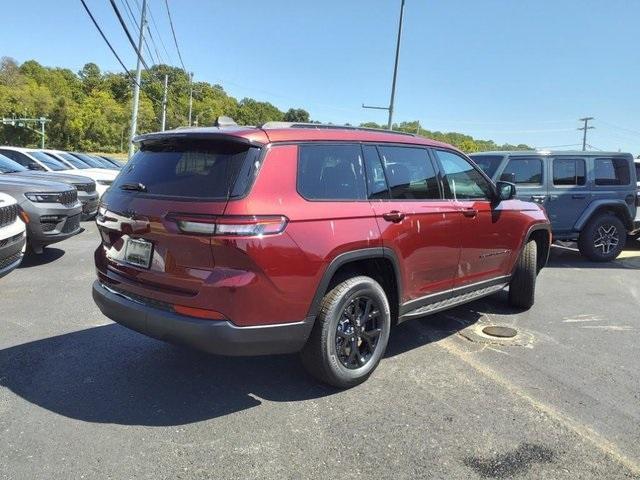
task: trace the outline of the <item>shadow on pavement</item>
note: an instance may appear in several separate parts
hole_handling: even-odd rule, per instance
[[[35,254],[32,252],[28,252],[24,257],[19,267],[17,268],[27,268],[39,266],[51,263],[57,260],[62,257],[65,253],[65,251],[57,248],[45,247],[42,254]]]
[[[625,248],[618,259],[608,262],[594,262],[581,255],[577,248],[554,244],[551,249],[547,268],[580,268],[603,269],[621,269],[636,268],[628,263],[629,256],[635,257],[640,256],[640,247],[628,242]]]
[[[88,422],[156,426],[180,425],[219,417],[261,405],[261,399],[277,402],[301,401],[331,395],[340,391],[317,382],[304,371],[297,355],[261,357],[217,357],[163,343],[133,332],[116,324],[109,324],[11,347],[0,350],[0,384],[31,403],[61,415]],[[393,329],[386,356],[393,356],[447,337],[477,320],[481,314],[469,312],[465,320],[451,320],[450,316],[438,315],[408,322]]]

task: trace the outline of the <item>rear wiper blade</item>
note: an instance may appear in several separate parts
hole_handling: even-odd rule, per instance
[[[126,183],[122,184],[119,188],[125,190],[135,191],[146,192],[147,190],[146,186],[143,184],[139,182],[135,183],[131,182],[133,183]]]

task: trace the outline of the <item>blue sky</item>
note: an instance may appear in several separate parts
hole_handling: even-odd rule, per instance
[[[640,152],[640,1],[610,0],[406,0],[405,20],[396,99],[396,121],[420,120],[425,129],[457,131],[499,142],[524,143],[539,147],[579,144],[578,117],[595,116],[588,142],[596,148]],[[361,103],[388,105],[399,5],[399,0],[169,0],[184,61],[197,80],[221,83],[231,95],[270,101],[284,110],[292,106],[308,109],[314,119],[333,123],[386,122],[386,112],[362,110]],[[48,66],[63,66],[78,70],[85,62],[94,61],[107,71],[121,69],[89,21],[78,0],[20,0],[6,8],[0,40],[0,53],[22,61],[33,58]],[[86,0],[127,65],[135,66],[134,56],[107,0]],[[178,61],[170,35],[163,0],[147,0],[174,64]]]

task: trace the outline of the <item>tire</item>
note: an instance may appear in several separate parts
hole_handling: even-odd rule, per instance
[[[626,228],[620,219],[612,214],[608,213],[599,215],[590,220],[583,230],[580,233],[578,241],[579,252],[590,260],[596,262],[604,262],[611,261],[618,257],[624,247],[626,239]]]
[[[517,308],[528,309],[533,306],[535,297],[535,289],[537,274],[537,244],[535,240],[529,240],[525,245],[518,258],[515,270],[509,285],[509,304]]]
[[[364,382],[375,369],[383,356],[387,346],[391,323],[389,302],[383,289],[372,277],[356,276],[343,281],[330,290],[324,297],[311,334],[301,353],[302,362],[309,373],[321,381],[338,388],[349,388]],[[371,314],[378,312],[376,316],[370,315],[370,320],[362,322],[367,307],[368,299],[370,303],[369,310]]]

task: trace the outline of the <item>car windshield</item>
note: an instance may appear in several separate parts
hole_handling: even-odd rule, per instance
[[[13,173],[20,172],[28,170],[21,165],[5,156],[0,154],[0,173]]]
[[[41,163],[50,169],[56,171],[64,170],[68,170],[68,167],[61,162],[48,155],[43,152],[35,151],[29,151],[29,155],[36,159]]]
[[[106,168],[102,164],[95,159],[88,155],[82,153],[78,153],[74,152],[72,155],[78,158],[90,166],[96,168]]]
[[[501,163],[503,161],[504,157],[500,155],[470,155],[470,157],[489,177],[493,178],[495,173],[497,169]]]
[[[98,162],[104,167],[110,169],[112,169],[114,166],[109,162],[103,158],[95,155],[90,155],[91,158]]]
[[[79,169],[86,169],[91,167],[84,162],[73,155],[65,152],[61,152],[57,154],[65,161],[72,166]]]

